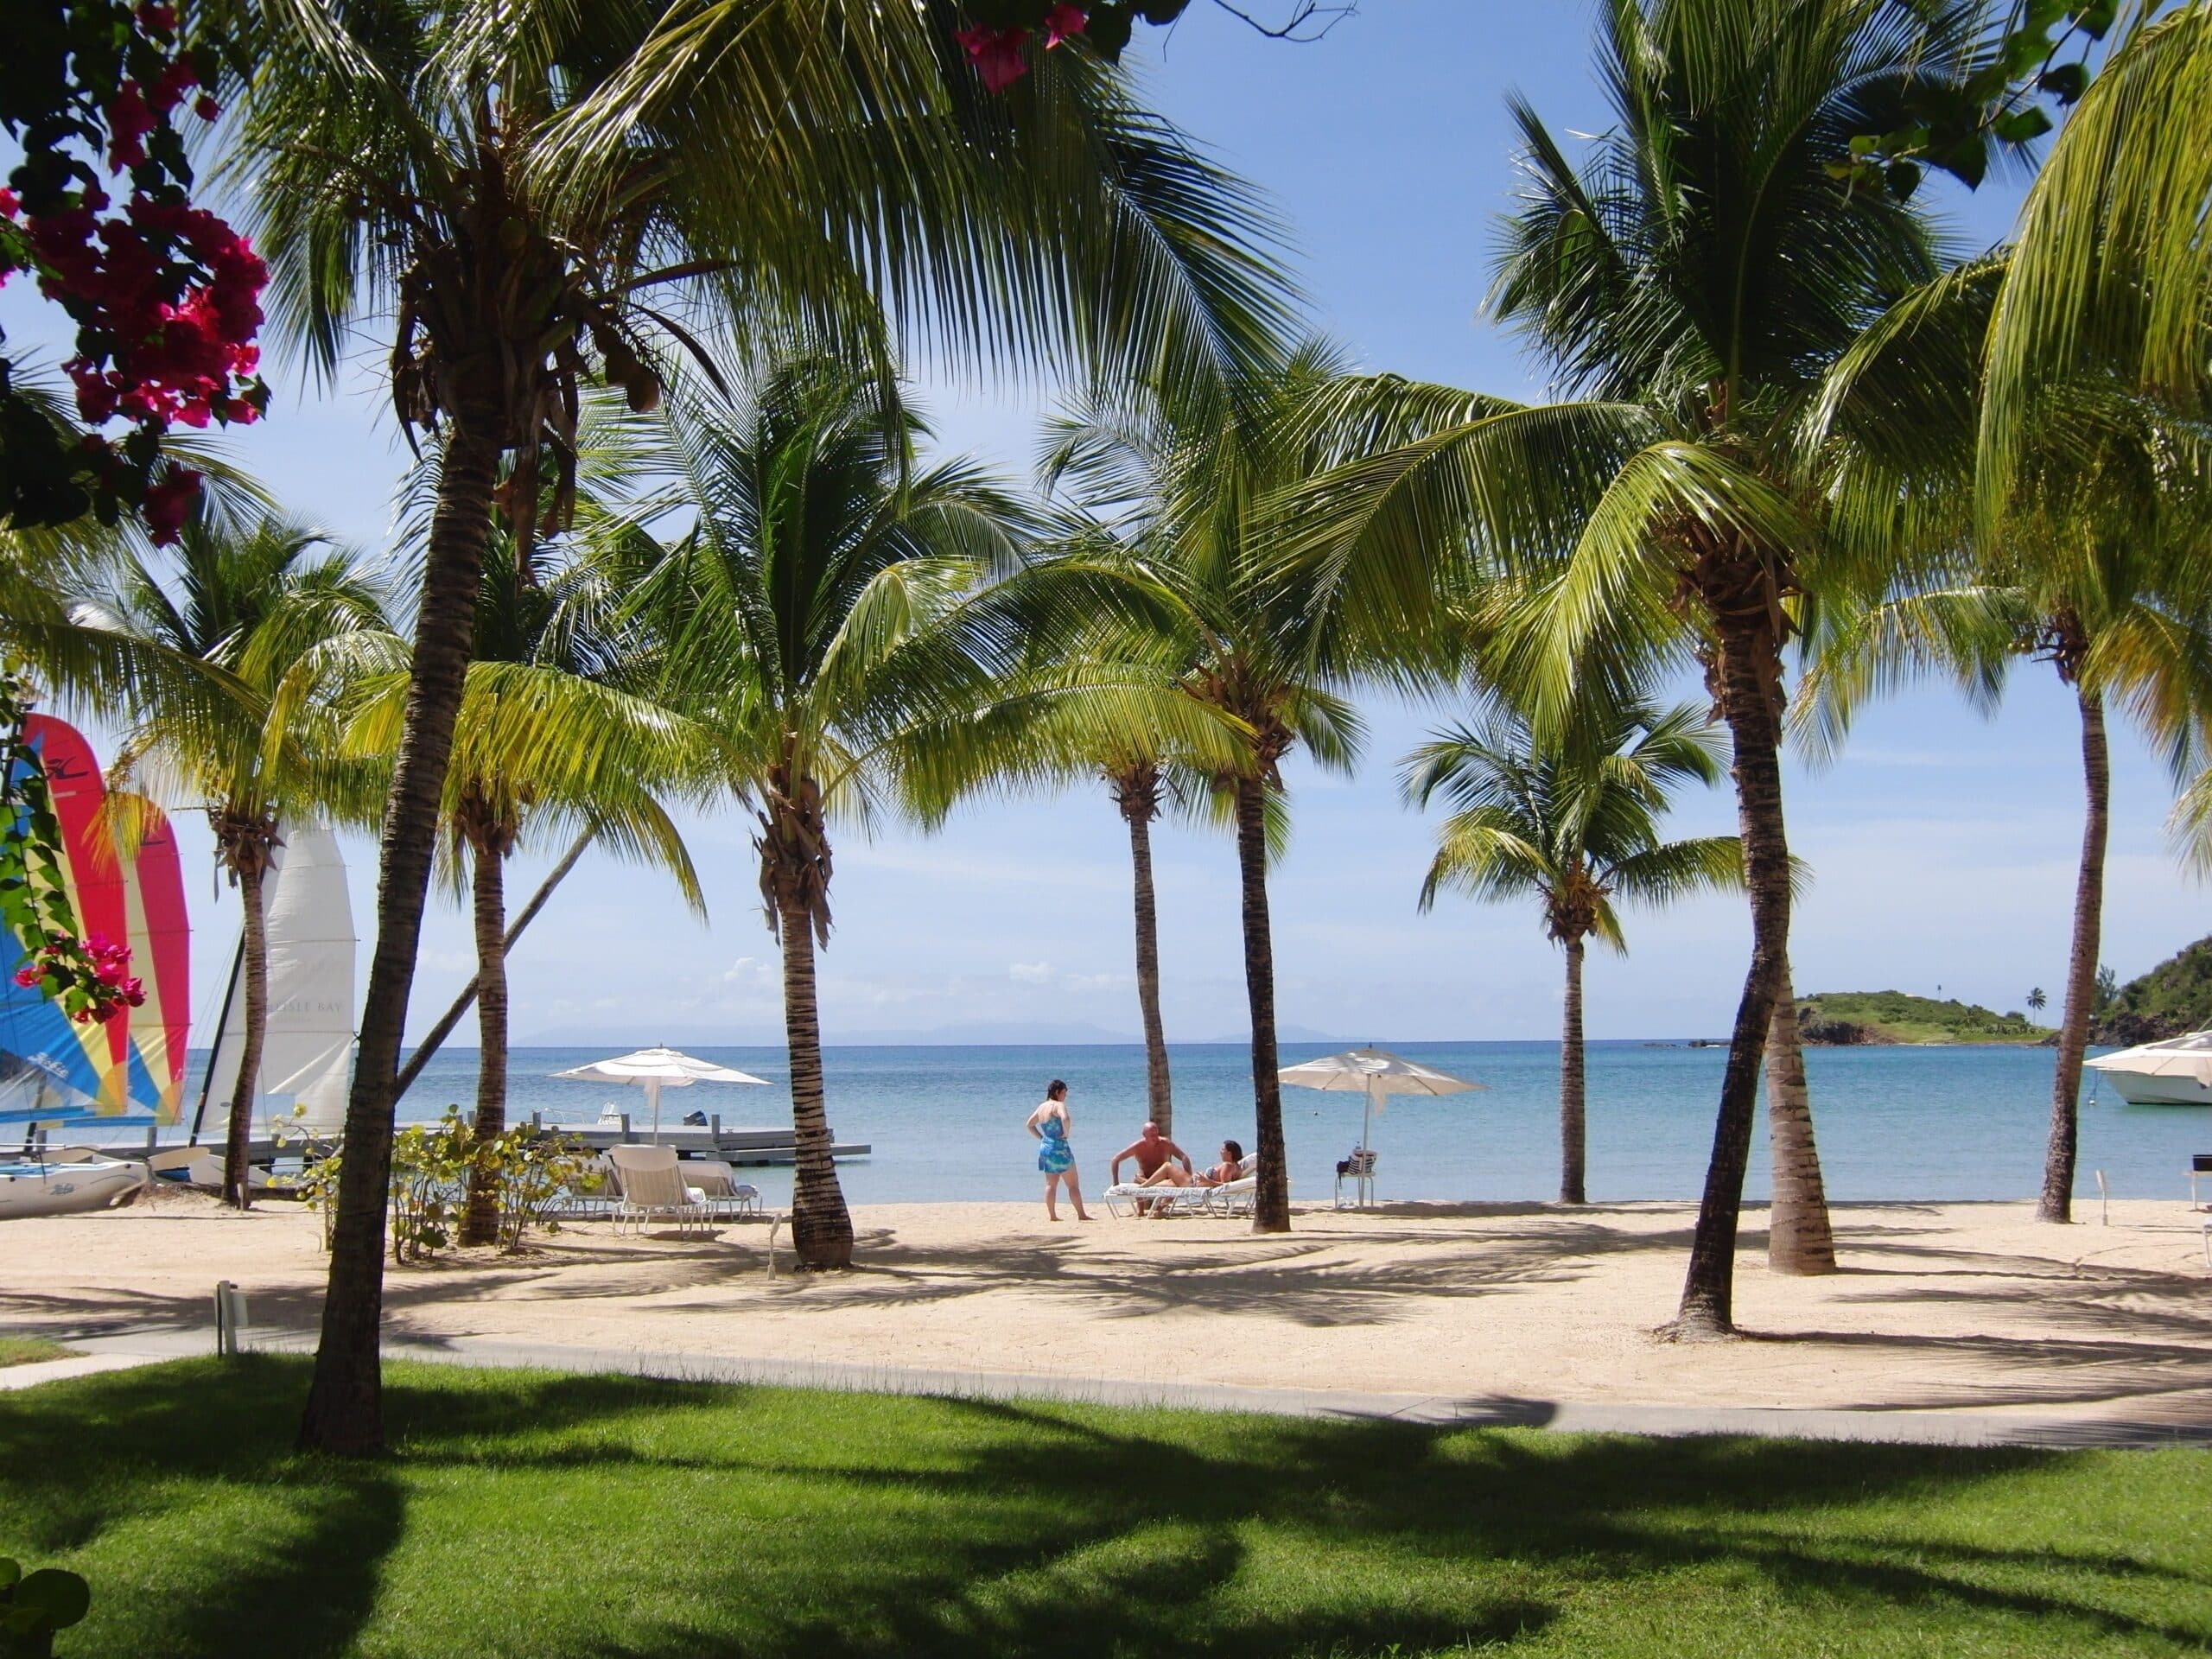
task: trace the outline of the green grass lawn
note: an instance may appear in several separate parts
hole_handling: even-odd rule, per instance
[[[4,1367],[44,1362],[71,1357],[78,1351],[63,1344],[37,1338],[0,1336],[0,1367]]]
[[[1658,1441],[666,1384],[628,1379],[391,1367],[392,1457],[359,1466],[299,1458],[289,1446],[307,1374],[297,1360],[189,1361],[0,1395],[0,1552],[86,1574],[95,1609],[60,1645],[63,1656],[508,1656],[687,1659],[693,1656],[1319,1655],[1973,1656],[2202,1653],[2212,1642],[2212,1452],[1939,1452],[1742,1440]]]

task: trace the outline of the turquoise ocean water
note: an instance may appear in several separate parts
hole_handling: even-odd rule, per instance
[[[841,1166],[847,1194],[856,1203],[1034,1198],[1041,1186],[1023,1121],[1054,1076],[1069,1081],[1079,1172],[1089,1193],[1103,1187],[1109,1157],[1133,1137],[1145,1114],[1144,1055],[1138,1046],[831,1047],[826,1053],[830,1124],[839,1140],[872,1143],[872,1156]],[[2053,1052],[1989,1047],[1813,1049],[1807,1058],[1821,1152],[1831,1196],[1842,1200],[2028,1198],[2039,1189]],[[1517,1043],[1383,1045],[1487,1086],[1480,1094],[1393,1102],[1375,1127],[1381,1197],[1445,1200],[1551,1199],[1557,1189],[1557,1044]],[[1701,1186],[1725,1052],[1607,1041],[1589,1048],[1589,1185],[1592,1199],[1694,1198]],[[2084,1096],[2079,1193],[2093,1198],[2101,1167],[2115,1198],[2183,1198],[2190,1154],[2212,1152],[2212,1109],[2128,1107],[2105,1088]],[[1252,1142],[1249,1051],[1211,1044],[1173,1048],[1176,1139],[1203,1162],[1225,1135]],[[1326,1197],[1337,1160],[1357,1141],[1360,1097],[1286,1088],[1285,1115],[1294,1197]],[[697,1049],[697,1053],[768,1079],[772,1088],[703,1084],[664,1095],[664,1123],[696,1109],[721,1113],[725,1127],[788,1123],[787,1071],[780,1048]],[[598,1051],[532,1047],[512,1055],[510,1112],[586,1120],[612,1099],[638,1115],[639,1091],[554,1079],[550,1073],[601,1057]],[[403,1103],[403,1119],[435,1118],[448,1102],[474,1102],[475,1052],[456,1049],[436,1057]],[[1763,1118],[1746,1191],[1764,1198],[1767,1180]],[[770,1168],[753,1175],[773,1203],[788,1198],[788,1173]],[[1282,1051],[1286,1065],[1332,1050],[1294,1044]]]

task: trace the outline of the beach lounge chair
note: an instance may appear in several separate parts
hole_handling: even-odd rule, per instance
[[[1155,1202],[1168,1216],[1199,1216],[1228,1217],[1250,1214],[1256,1192],[1256,1153],[1240,1160],[1240,1179],[1217,1186],[1173,1186],[1122,1183],[1108,1188],[1102,1198],[1115,1215],[1141,1213],[1135,1208],[1139,1199]]]
[[[613,1218],[620,1204],[620,1184],[618,1172],[608,1157],[602,1153],[587,1160],[582,1180],[559,1192],[540,1211],[550,1219],[582,1221]]]
[[[680,1167],[686,1184],[702,1195],[710,1217],[719,1218],[727,1216],[760,1216],[764,1213],[759,1189],[752,1184],[738,1180],[731,1166],[721,1160],[696,1159],[683,1160]]]
[[[1225,1217],[1250,1216],[1256,1201],[1257,1178],[1256,1174],[1257,1154],[1246,1155],[1239,1166],[1243,1173],[1239,1179],[1210,1190],[1213,1200],[1212,1213]]]
[[[2212,1179],[2212,1154],[2192,1154],[2190,1176],[2190,1201],[2192,1208],[2202,1208],[2199,1192],[2200,1181]]]
[[[711,1220],[703,1196],[687,1185],[678,1168],[679,1160],[674,1147],[617,1145],[607,1152],[621,1190],[613,1212],[617,1231],[626,1223],[634,1225],[641,1233],[655,1221],[673,1221],[683,1233],[706,1228]]]
[[[1152,1212],[1171,1215],[1201,1215],[1211,1212],[1211,1194],[1218,1189],[1195,1185],[1182,1187],[1164,1185],[1148,1185],[1135,1182],[1122,1182],[1109,1187],[1101,1197],[1110,1212],[1118,1217],[1127,1215],[1141,1217]],[[1150,1211],[1138,1207],[1141,1203],[1151,1206]]]

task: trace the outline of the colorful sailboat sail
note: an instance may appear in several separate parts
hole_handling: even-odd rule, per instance
[[[132,950],[132,971],[143,982],[146,1002],[104,1023],[75,1024],[50,998],[8,981],[0,987],[0,1103],[13,1112],[46,1109],[116,1116],[136,1110],[173,1122],[180,1113],[189,1017],[188,928],[175,836],[157,809],[142,806],[140,850],[128,861],[119,855],[105,807],[106,790],[95,756],[81,733],[51,715],[31,715],[24,736],[44,769],[59,830],[64,886],[84,938],[125,941]]]
[[[354,1034],[355,938],[346,868],[334,835],[321,824],[287,825],[264,883],[269,1004],[256,1101],[256,1134],[267,1133],[272,1114],[300,1108],[297,1127],[320,1137],[334,1136],[343,1126]],[[235,966],[205,1085],[207,1109],[200,1117],[200,1138],[219,1141],[224,1137],[243,1046],[245,998],[241,963]]]
[[[143,1006],[129,1011],[134,1103],[151,1109],[164,1125],[180,1121],[186,1086],[190,1016],[190,937],[178,847],[173,829],[158,807],[143,805],[137,852],[124,870],[130,946],[147,995]]]

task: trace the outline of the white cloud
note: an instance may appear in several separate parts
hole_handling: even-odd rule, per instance
[[[1057,976],[1050,962],[1039,962],[1033,963],[1014,963],[1010,965],[1007,970],[1009,977],[1019,982],[1029,984],[1044,985],[1054,982]]]

